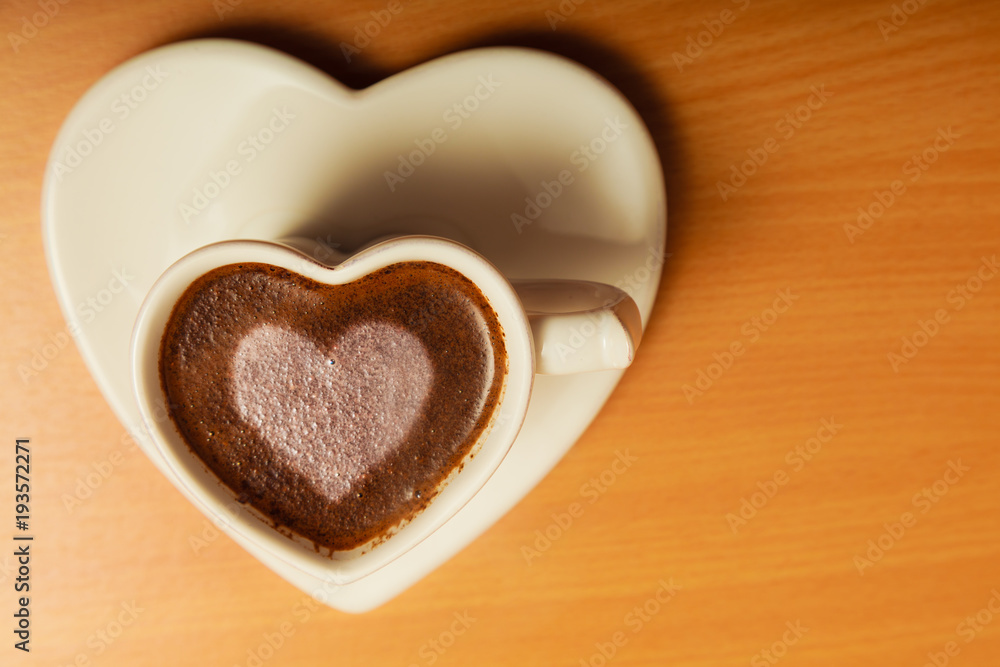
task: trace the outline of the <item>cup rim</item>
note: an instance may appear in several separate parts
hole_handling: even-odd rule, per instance
[[[276,241],[246,240],[221,241],[198,248],[175,262],[157,279],[142,302],[133,329],[130,351],[133,392],[145,427],[170,472],[171,481],[223,531],[252,542],[286,563],[306,573],[344,585],[375,572],[418,545],[469,503],[502,463],[516,437],[526,414],[534,377],[534,353],[530,325],[513,287],[492,263],[468,247],[450,240],[431,236],[396,237],[364,248],[336,266],[329,266],[295,248]],[[324,554],[309,539],[278,530],[270,519],[248,504],[239,504],[235,493],[221,482],[183,440],[170,418],[159,375],[159,351],[165,324],[182,293],[199,277],[216,268],[232,264],[257,262],[275,265],[328,285],[346,284],[389,265],[408,261],[432,261],[455,269],[475,283],[497,315],[505,342],[507,368],[499,400],[489,423],[465,458],[441,483],[434,498],[411,519],[355,549]]]

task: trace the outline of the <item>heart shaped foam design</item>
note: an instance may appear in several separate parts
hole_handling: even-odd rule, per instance
[[[275,461],[293,470],[331,502],[337,502],[402,443],[419,416],[433,382],[433,368],[420,340],[405,330],[384,321],[354,325],[326,352],[304,336],[270,324],[255,329],[240,342],[233,364],[233,390],[241,416],[273,450]]]

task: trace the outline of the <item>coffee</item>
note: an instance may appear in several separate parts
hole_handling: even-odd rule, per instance
[[[322,553],[352,549],[386,535],[426,507],[450,473],[461,466],[489,422],[501,394],[507,363],[502,329],[492,308],[477,287],[459,272],[434,262],[413,261],[391,265],[345,285],[325,285],[280,267],[257,263],[234,264],[215,269],[196,280],[175,304],[160,344],[160,379],[174,425],[193,453],[240,499],[268,517],[279,531],[304,536]]]

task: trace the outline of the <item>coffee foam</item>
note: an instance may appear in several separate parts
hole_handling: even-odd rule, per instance
[[[402,444],[421,414],[435,377],[430,358],[419,339],[397,325],[375,321],[351,326],[328,350],[321,350],[314,342],[299,334],[274,325],[263,325],[251,331],[241,340],[233,361],[233,388],[240,415],[271,446],[274,455],[333,503],[364,481],[367,472]]]
[[[172,421],[189,448],[240,502],[252,505],[280,529],[296,532],[327,552],[353,549],[381,536],[426,507],[449,474],[460,466],[488,425],[500,395],[506,366],[502,329],[484,296],[468,279],[450,268],[428,262],[407,262],[389,266],[343,285],[323,285],[281,267],[252,263],[222,266],[197,279],[177,302],[161,341],[160,374]],[[334,443],[369,443],[364,447],[333,447]]]

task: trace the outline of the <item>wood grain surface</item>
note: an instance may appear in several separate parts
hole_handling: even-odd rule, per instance
[[[407,2],[348,64],[340,47],[389,5],[381,0],[348,2],[229,0],[5,0],[0,7],[0,372],[0,486],[0,665],[621,665],[774,665],[984,666],[1000,664],[1000,465],[996,429],[1000,406],[1000,200],[1000,4],[992,2],[601,1]],[[64,325],[48,276],[40,230],[40,190],[49,149],[66,115],[84,92],[111,68],[152,47],[200,35],[238,37],[276,46],[359,88],[445,53],[481,45],[528,45],[566,55],[596,70],[628,95],[654,134],[669,190],[669,258],[641,352],[599,417],[558,467],[514,510],[451,561],[383,607],[358,617],[315,606],[226,538],[213,538],[206,520],[163,479],[140,451],[122,446],[123,432],[72,344],[61,348],[35,376],[19,373]],[[14,438],[32,439],[31,653],[15,650]],[[78,506],[65,503],[90,472],[113,468]],[[557,523],[575,501],[586,510],[563,529]],[[618,451],[636,459],[624,472],[610,473]]]

